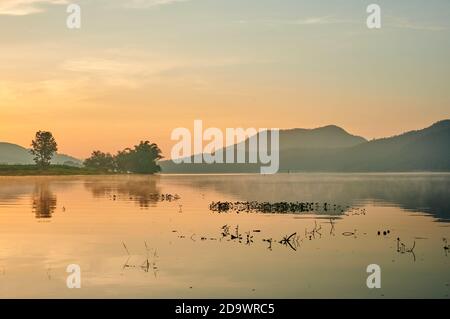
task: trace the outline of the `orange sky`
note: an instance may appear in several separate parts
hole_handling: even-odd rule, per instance
[[[167,157],[174,142],[170,141],[171,131],[177,127],[192,128],[194,119],[203,119],[205,127],[310,128],[331,124],[341,126],[351,133],[370,138],[387,136],[425,127],[450,116],[450,67],[448,61],[450,46],[448,23],[444,13],[450,9],[448,1],[437,1],[434,7],[414,2],[380,2],[386,15],[382,30],[368,30],[365,25],[366,9],[357,2],[343,7],[330,0],[325,5],[268,2],[263,6],[252,0],[245,4],[236,0],[211,2],[195,0],[158,5],[153,1],[141,2],[141,7],[126,5],[107,5],[102,1],[79,1],[83,11],[81,30],[70,30],[65,27],[65,5],[54,1],[30,1],[29,7],[17,0],[7,0],[0,5],[0,140],[28,146],[37,130],[49,130],[54,133],[61,151],[84,159],[95,149],[113,152],[146,139],[156,142]]]

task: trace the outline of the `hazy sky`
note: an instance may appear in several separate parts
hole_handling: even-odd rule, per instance
[[[450,0],[353,1],[349,0],[305,1],[295,0],[70,0],[82,7],[82,26],[79,31],[66,28],[67,0],[0,0],[0,140],[28,146],[36,130],[51,130],[60,144],[60,151],[85,158],[94,148],[112,152],[145,139],[158,143],[166,156],[170,156],[170,132],[177,127],[192,128],[194,119],[202,119],[207,127],[248,127],[311,128],[335,123],[354,134],[370,138],[394,135],[407,130],[425,127],[440,119],[450,118]],[[370,31],[366,26],[366,6],[377,2],[382,8],[382,29]]]

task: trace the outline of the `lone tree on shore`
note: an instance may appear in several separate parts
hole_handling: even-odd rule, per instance
[[[42,169],[46,169],[50,164],[52,158],[57,151],[57,144],[51,132],[43,131],[38,131],[35,136],[35,138],[31,143],[32,148],[30,151],[33,156],[34,154],[34,160],[37,166]]]

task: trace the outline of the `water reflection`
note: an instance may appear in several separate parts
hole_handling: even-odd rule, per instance
[[[381,296],[366,288],[366,265],[376,263],[390,268],[390,284],[382,293],[389,297],[448,297],[450,224],[437,223],[435,218],[407,213],[396,205],[423,212],[420,207],[428,206],[435,216],[447,213],[450,175],[390,174],[375,176],[360,174],[335,175],[313,174],[284,174],[275,176],[244,175],[238,176],[96,176],[0,178],[0,221],[2,228],[0,239],[0,276],[3,268],[7,270],[0,286],[0,297],[34,297],[83,298],[128,297],[187,298],[191,297],[236,298],[348,297],[353,298],[376,298]],[[88,289],[69,291],[66,286],[66,264],[73,261],[89,269]],[[182,198],[178,203],[159,202],[173,200],[178,192]],[[211,212],[208,205],[219,202],[216,206],[220,212]],[[53,223],[41,223],[53,217],[58,217]],[[157,206],[144,212],[139,207]],[[334,276],[337,268],[340,276]]]
[[[0,205],[9,205],[17,203],[23,198],[32,198],[33,208],[37,218],[50,218],[56,205],[56,195],[80,184],[91,193],[94,198],[107,198],[111,200],[133,202],[142,208],[146,209],[163,200],[176,200],[179,196],[162,193],[160,185],[180,186],[187,190],[194,190],[199,193],[215,192],[220,194],[211,200],[222,201],[232,199],[236,201],[253,201],[274,203],[285,202],[324,202],[340,205],[345,213],[348,207],[355,207],[367,201],[373,201],[380,205],[389,205],[398,206],[409,211],[429,213],[442,222],[450,222],[450,174],[282,174],[271,176],[256,175],[205,175],[175,176],[171,175],[153,176],[128,176],[54,177],[50,178],[44,177],[0,178]],[[339,209],[335,212],[342,213]]]
[[[33,193],[34,187],[33,182],[28,179],[19,179],[0,177],[0,204],[4,204],[13,203],[17,202],[20,198],[24,196],[28,196]]]
[[[35,188],[32,197],[32,209],[34,214],[37,219],[47,219],[51,218],[57,206],[57,198],[55,194],[51,190],[48,181],[43,181],[35,183]]]
[[[160,190],[158,186],[160,176],[133,176],[132,178],[122,177],[113,177],[98,179],[92,179],[86,180],[84,184],[85,188],[89,190],[95,198],[108,198],[114,201],[132,201],[138,204],[142,208],[146,209],[150,207],[155,206],[157,202],[161,200]]]
[[[380,204],[385,204],[397,206],[409,211],[429,213],[442,222],[450,222],[450,174],[424,174],[418,173],[416,174],[282,174],[271,176],[257,175],[244,175],[240,177],[227,175],[217,176],[200,176],[185,178],[178,176],[180,183],[185,183],[201,190],[206,191],[213,189],[218,192],[231,195],[243,201],[260,201],[275,202],[286,201],[290,202],[301,201],[308,201],[312,202],[323,201],[337,203],[343,206],[354,206],[367,201],[374,201]]]

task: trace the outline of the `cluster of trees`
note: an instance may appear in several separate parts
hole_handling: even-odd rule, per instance
[[[134,148],[128,148],[113,155],[99,151],[94,151],[90,157],[83,162],[85,167],[105,172],[133,173],[144,174],[150,174],[160,172],[161,168],[157,163],[157,161],[163,158],[161,151],[157,145],[148,141],[141,141],[139,144],[134,146]]]
[[[161,151],[157,145],[148,141],[142,141],[133,148],[128,148],[113,155],[99,151],[94,151],[90,157],[84,161],[84,167],[92,169],[101,172],[128,173],[149,174],[160,172],[161,168],[156,162],[163,158]],[[42,169],[46,169],[50,166],[52,158],[58,150],[56,141],[51,132],[45,131],[37,131],[35,138],[32,142],[30,151],[38,168]]]

